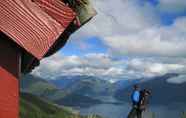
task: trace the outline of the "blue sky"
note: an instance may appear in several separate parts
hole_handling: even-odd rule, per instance
[[[108,49],[107,47],[102,41],[99,37],[95,36],[91,36],[85,39],[81,39],[84,40],[79,42],[73,41],[75,42],[71,41],[68,43],[67,43],[65,47],[61,49],[61,53],[67,56],[73,55],[77,55],[82,56],[88,53],[106,53]]]
[[[168,73],[179,73],[181,77],[171,79],[171,81],[176,83],[185,82],[186,72],[186,52],[185,54],[186,46],[186,0],[107,0],[107,3],[103,0],[92,0],[93,5],[97,12],[97,15],[89,22],[72,35],[66,45],[58,53],[51,57],[43,60],[38,68],[34,72],[36,75],[41,76],[54,77],[64,75],[90,75],[94,76],[105,77],[109,80],[116,81],[122,79],[147,78],[149,77],[162,75]]]
[[[166,13],[162,12],[160,14],[162,25],[172,25],[174,22],[176,18],[182,17],[186,16],[186,11],[185,11],[181,13],[168,13],[164,12]]]

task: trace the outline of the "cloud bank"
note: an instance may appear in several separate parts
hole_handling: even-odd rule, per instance
[[[53,56],[43,60],[40,66],[35,69],[32,73],[35,75],[39,76],[46,79],[55,79],[60,76],[65,76],[82,75],[95,76],[111,81],[115,81],[123,79],[136,79],[149,78],[151,77],[163,75],[167,73],[178,73],[182,74],[185,73],[186,68],[186,64],[170,63],[162,63],[161,60],[157,61],[152,60],[143,58],[123,59],[115,59],[110,56],[103,53],[100,53],[88,54],[81,57],[79,56],[63,56],[59,53],[58,53]]]
[[[186,82],[186,75],[179,75],[181,76],[171,78],[167,80],[168,83],[177,84],[181,84]]]

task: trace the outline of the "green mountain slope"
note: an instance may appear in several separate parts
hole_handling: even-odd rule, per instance
[[[20,106],[20,118],[71,118],[76,116],[69,110],[62,108],[59,107],[47,101],[40,99],[40,98],[30,94],[26,93],[21,93]],[[81,118],[83,117],[79,117],[77,118]]]
[[[61,90],[67,91],[72,94],[73,93],[79,94],[81,95],[85,95],[90,97],[101,96],[111,95],[113,93],[112,84],[109,82],[105,80],[101,79],[97,77],[91,76],[87,76],[83,75],[81,76],[63,76],[59,77],[54,80],[50,80],[50,82],[57,86],[57,87],[63,89]]]
[[[26,92],[33,93],[39,95],[46,91],[46,90],[50,91],[54,91],[58,89],[57,88],[55,85],[49,83],[45,80],[41,78],[28,74],[28,75],[23,76],[20,82],[20,84],[21,90]]]
[[[94,84],[96,80],[93,81],[91,78],[91,80],[87,79],[89,78],[78,81],[72,85],[68,87],[70,88],[68,89],[63,90],[57,87],[50,81],[47,81],[41,78],[31,75],[25,75],[20,81],[20,85],[22,93],[23,92],[30,93],[37,96],[41,97],[60,105],[71,106],[89,106],[101,103],[102,102],[86,95],[89,93],[93,94],[98,87],[96,86],[97,87],[94,86],[98,84]],[[92,88],[95,88],[95,90],[92,90]],[[72,87],[73,86],[75,87]]]
[[[20,118],[101,118],[98,116],[94,115],[94,117],[86,116],[81,116],[76,112],[71,110],[71,109],[64,107],[60,107],[48,101],[42,99],[38,97],[28,93],[21,93],[20,96],[21,96],[20,103]]]
[[[57,88],[54,84],[50,83],[47,81],[41,78],[34,76],[30,74],[23,76],[21,80],[20,81],[20,87],[22,92],[31,93],[31,94],[39,96],[46,99],[54,100],[59,99],[64,97],[66,93]]]

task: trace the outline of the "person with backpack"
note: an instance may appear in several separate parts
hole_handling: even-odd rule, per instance
[[[135,118],[137,115],[137,118],[142,118],[142,112],[139,108],[140,98],[141,100],[140,94],[140,90],[138,85],[137,84],[133,86],[134,89],[131,95],[132,104],[132,108],[130,112],[129,113],[127,118]]]
[[[140,118],[142,118],[142,112],[146,110],[149,103],[149,98],[151,94],[151,93],[148,89],[144,89],[140,91],[139,88],[139,86],[138,85],[134,85],[134,89],[131,96],[132,104],[133,104],[132,107],[131,111],[129,113],[127,118],[137,118],[135,117]]]

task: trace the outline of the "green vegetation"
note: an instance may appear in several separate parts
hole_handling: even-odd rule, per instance
[[[104,83],[105,86],[107,86],[107,84],[100,80],[94,79],[95,78],[89,79],[88,80],[87,76],[83,77],[85,76],[82,77],[83,79],[74,83],[74,84],[69,86],[68,89],[61,89],[56,86],[50,82],[38,77],[29,74],[25,76],[20,81],[20,85],[22,93],[23,92],[30,93],[53,102],[59,105],[71,106],[75,106],[88,107],[93,105],[102,103],[102,101],[95,99],[91,97],[86,96],[85,94],[88,94],[97,95],[95,94],[100,92],[98,91],[102,88],[103,88],[101,83]],[[100,93],[104,93],[104,89],[100,90],[103,91]]]
[[[181,117],[182,118],[186,118],[186,112],[182,112]]]
[[[21,103],[20,112],[20,117],[23,118],[58,118],[60,117],[65,118],[73,116],[73,114],[69,111],[65,109],[60,108],[47,101],[45,101],[37,97],[30,94],[24,93],[22,93],[21,96],[20,105]]]
[[[186,112],[182,112],[181,115],[181,117],[179,118],[186,118]],[[156,118],[156,116],[154,112],[151,113],[151,118]]]
[[[58,99],[60,99],[64,97],[66,93],[63,91],[62,91],[56,87],[56,86],[41,78],[33,76],[33,75],[28,74],[28,75],[23,76],[21,80],[20,81],[20,87],[22,92],[30,93],[34,95],[39,96],[43,98],[50,99],[52,101]]]
[[[157,118],[154,116],[156,116],[154,112],[152,114],[152,118]]]
[[[38,95],[40,95],[47,91],[51,91],[53,92],[57,90],[57,87],[54,85],[49,83],[45,80],[38,77],[33,76],[28,74],[29,75],[25,75],[20,81],[20,87],[22,91],[24,91]]]
[[[35,96],[27,93],[21,93],[20,106],[20,118],[100,118],[100,117],[95,115],[85,116],[80,116],[78,112],[72,111],[72,110],[65,107],[60,107],[52,103]]]

